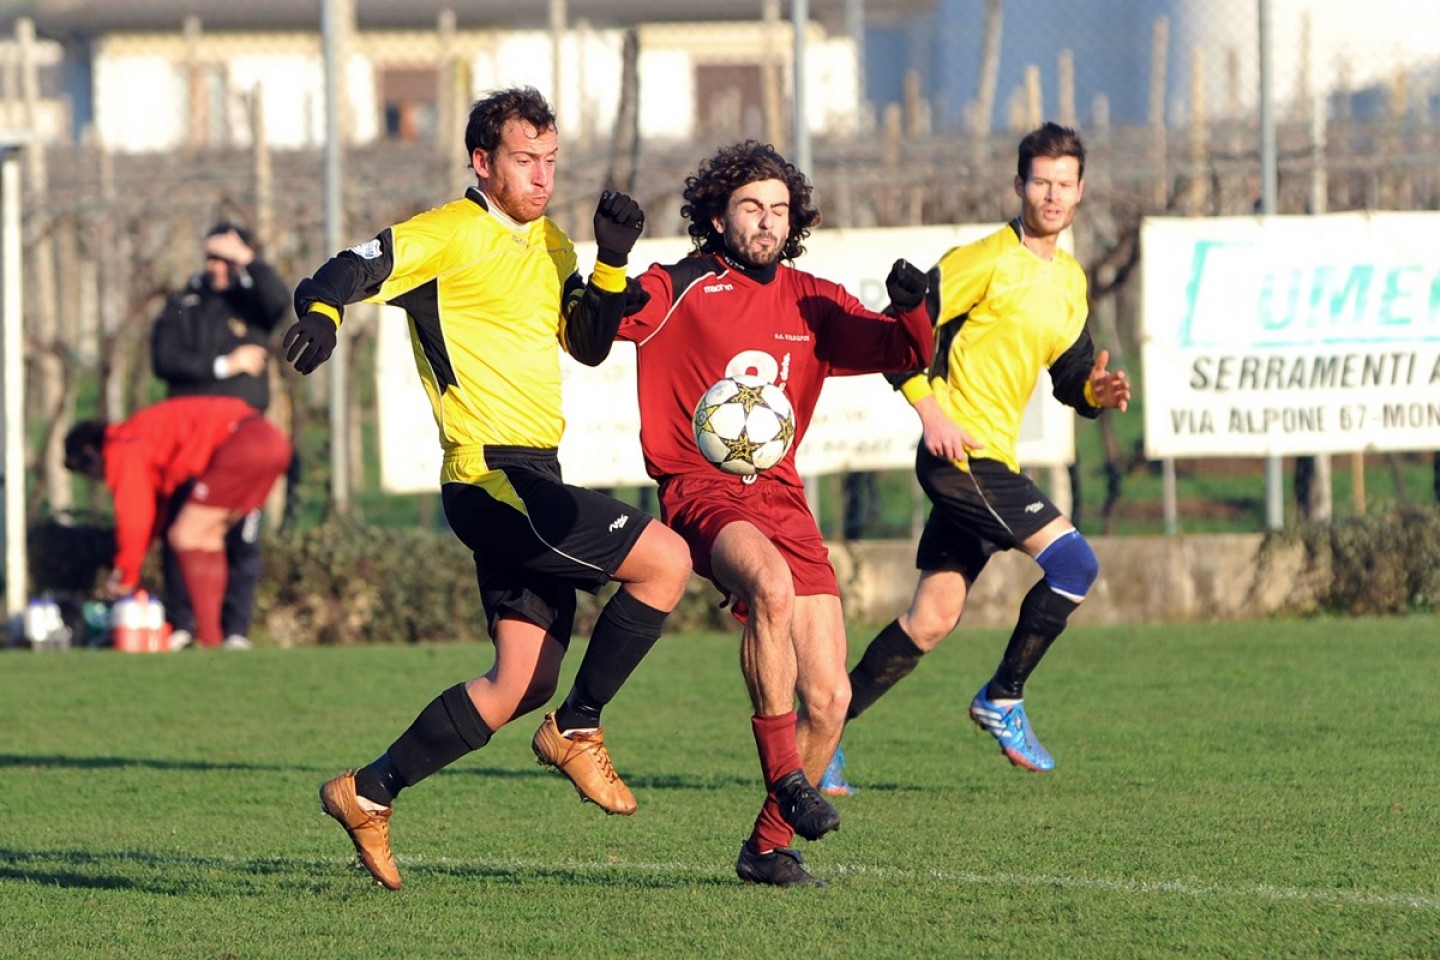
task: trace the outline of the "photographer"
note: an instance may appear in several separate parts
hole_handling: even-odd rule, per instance
[[[237,397],[262,413],[269,404],[268,361],[271,335],[289,315],[290,290],[272,266],[259,257],[250,233],[238,225],[222,221],[209,230],[203,242],[204,266],[183,289],[169,296],[152,330],[151,357],[154,374],[167,385],[167,398],[203,395]],[[222,616],[226,647],[248,650],[255,589],[260,575],[259,510],[253,511],[231,529],[225,539],[229,571]],[[164,557],[165,581],[164,603],[172,628],[172,648],[180,649],[191,644],[194,634],[194,616],[175,553],[166,542]],[[167,530],[188,496],[188,488],[178,490],[165,517]]]

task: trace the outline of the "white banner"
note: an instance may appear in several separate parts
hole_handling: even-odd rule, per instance
[[[1320,216],[1222,218],[1195,220],[1146,218],[1142,226],[1145,446],[1151,458],[1226,455],[1275,455],[1440,449],[1440,264],[1433,251],[1440,215],[1432,213],[1353,213]]]
[[[560,453],[566,481],[584,486],[606,487],[648,485],[640,449],[634,346],[619,342],[600,368],[585,367],[562,354],[563,408],[567,423]],[[854,470],[904,469],[912,466],[921,428],[912,408],[881,375],[868,375],[827,380],[806,438],[796,455],[798,469],[806,476]],[[393,494],[435,490],[440,468],[440,451],[432,414],[414,364],[405,314],[397,308],[380,308],[378,330],[377,369],[382,487]],[[978,239],[998,228],[994,225],[822,231],[812,234],[797,265],[818,276],[835,279],[874,310],[887,303],[884,281],[894,260],[902,256],[926,270],[951,246]],[[1073,460],[1073,413],[1050,397],[1049,377],[1042,375],[1022,426],[1018,452],[1022,464],[1037,466],[1063,465]],[[640,240],[630,258],[632,274],[654,263],[679,261],[690,249],[688,237]],[[577,249],[583,273],[593,266],[594,244],[578,244]]]

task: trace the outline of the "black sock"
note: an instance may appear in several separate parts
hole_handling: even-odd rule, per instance
[[[989,683],[988,699],[1022,699],[1025,682],[1066,625],[1069,617],[1080,604],[1053,591],[1042,578],[1027,594],[1022,603],[1016,626],[997,671]]]
[[[356,773],[356,790],[359,795],[388,807],[402,789],[417,783],[463,756],[486,745],[493,733],[478,713],[462,683],[449,688],[429,703],[406,730],[379,759]]]
[[[847,714],[847,720],[856,718],[897,683],[912,672],[924,653],[905,632],[897,619],[882,629],[870,643],[859,661],[849,674],[852,695]]]
[[[556,726],[562,730],[600,726],[600,714],[659,638],[667,612],[658,610],[637,599],[622,587],[605,606],[593,631],[570,693],[556,712]]]

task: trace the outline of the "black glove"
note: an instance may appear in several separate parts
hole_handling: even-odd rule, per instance
[[[928,288],[928,279],[926,274],[905,259],[901,258],[895,261],[886,280],[886,289],[892,306],[896,312],[903,313],[915,308],[923,302]]]
[[[644,226],[644,212],[636,201],[624,193],[605,191],[598,204],[594,217],[594,234],[598,249],[598,260],[612,266],[625,266],[629,255]]]
[[[307,313],[285,333],[282,345],[286,360],[302,375],[309,375],[330,357],[337,343],[337,325],[327,316],[313,311]]]
[[[647,305],[651,298],[650,294],[644,290],[638,278],[629,277],[627,281],[625,293],[625,304],[622,312],[622,316],[630,316],[639,312]]]

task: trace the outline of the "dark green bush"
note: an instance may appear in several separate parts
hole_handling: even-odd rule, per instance
[[[380,529],[334,520],[310,529],[267,537],[264,548],[264,573],[257,596],[257,620],[275,644],[283,646],[352,643],[411,643],[450,640],[479,640],[488,636],[471,554],[450,532],[415,529]],[[667,626],[670,630],[703,627],[733,628],[729,615],[717,610],[718,593],[696,577]],[[595,596],[579,592],[576,635],[587,636],[613,586]]]
[[[1268,542],[1290,543],[1298,539],[1306,548],[1310,576],[1318,586],[1319,606],[1330,612],[1347,615],[1389,615],[1440,610],[1440,507],[1426,506],[1343,520],[1329,525],[1310,524],[1273,534]]]

